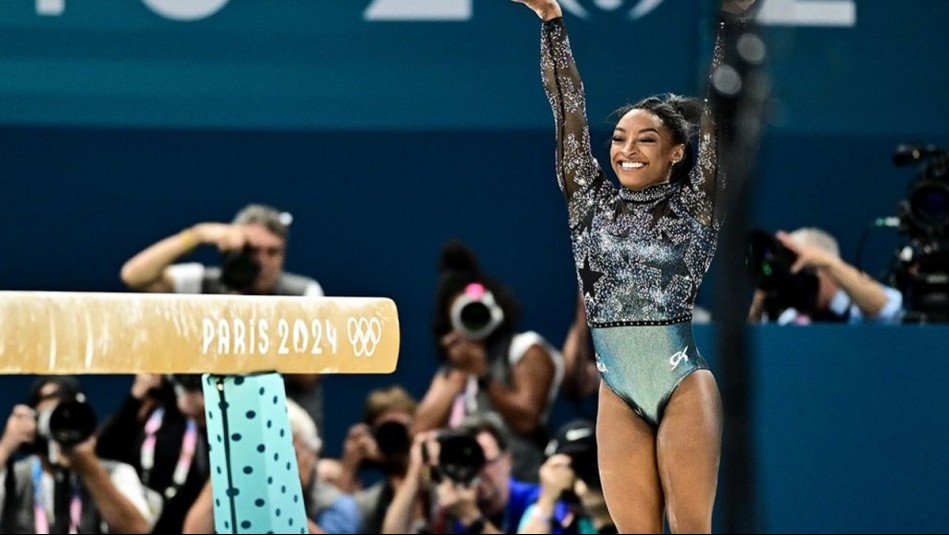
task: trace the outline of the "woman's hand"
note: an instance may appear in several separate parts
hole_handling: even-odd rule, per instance
[[[557,0],[510,0],[517,3],[521,3],[527,6],[537,14],[539,18],[546,21],[563,16],[562,15],[562,10]]]

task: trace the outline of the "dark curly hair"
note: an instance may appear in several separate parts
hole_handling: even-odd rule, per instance
[[[703,111],[702,102],[694,98],[669,93],[647,97],[636,103],[624,106],[612,112],[611,117],[621,118],[630,111],[636,109],[642,109],[655,114],[670,132],[675,143],[685,145],[685,150],[683,158],[679,165],[674,166],[672,171],[671,182],[676,182],[686,179],[693,169],[696,159],[692,141],[698,129]]]
[[[492,334],[484,341],[491,355],[491,348],[505,340],[509,340],[515,332],[519,317],[519,305],[515,296],[510,290],[481,271],[474,253],[460,240],[454,239],[445,243],[442,248],[439,263],[439,277],[432,319],[432,330],[437,354],[444,359],[445,355],[440,340],[453,329],[450,316],[450,306],[454,299],[471,283],[480,283],[493,294],[498,305],[504,313],[504,320]]]

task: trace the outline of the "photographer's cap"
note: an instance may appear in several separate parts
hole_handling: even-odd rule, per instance
[[[592,452],[596,450],[596,434],[594,422],[582,419],[578,419],[569,422],[560,427],[554,438],[550,440],[545,449],[545,455],[548,457],[555,454],[575,454]]]

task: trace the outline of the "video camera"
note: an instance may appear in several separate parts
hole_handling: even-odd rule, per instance
[[[486,459],[483,449],[474,435],[469,432],[460,430],[451,430],[438,433],[436,440],[439,444],[439,452],[437,462],[432,474],[433,481],[440,482],[444,476],[457,484],[470,485],[475,480],[486,465]],[[428,464],[430,458],[430,454],[427,448],[423,448],[423,457]]]
[[[892,277],[893,283],[903,294],[906,311],[904,322],[949,322],[949,152],[934,145],[901,145],[896,148],[893,158],[894,165],[900,167],[919,163],[918,174],[911,184],[906,198],[899,203],[899,231],[908,236],[910,242],[896,253],[897,261]]]
[[[791,267],[797,259],[797,254],[787,248],[772,234],[762,230],[752,230],[748,236],[745,262],[754,280],[755,286],[766,293],[765,309],[769,317],[776,318],[786,309],[793,308],[801,312],[809,312],[815,310],[819,285],[818,279],[813,269],[806,269],[791,274]]]
[[[933,237],[943,237],[949,230],[949,153],[932,145],[921,146],[911,145],[901,145],[896,148],[893,158],[894,165],[901,166],[922,162],[917,179],[911,185],[907,198],[900,203],[901,230],[916,238]]]
[[[453,327],[469,340],[483,340],[490,336],[504,320],[504,314],[493,294],[480,283],[469,283],[462,294],[453,304],[450,311],[450,315]]]

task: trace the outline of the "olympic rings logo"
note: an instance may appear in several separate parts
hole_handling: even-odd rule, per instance
[[[372,356],[382,337],[382,326],[380,321],[377,317],[367,318],[363,317],[355,318],[350,317],[347,322],[347,332],[349,340],[353,348],[355,356]]]

